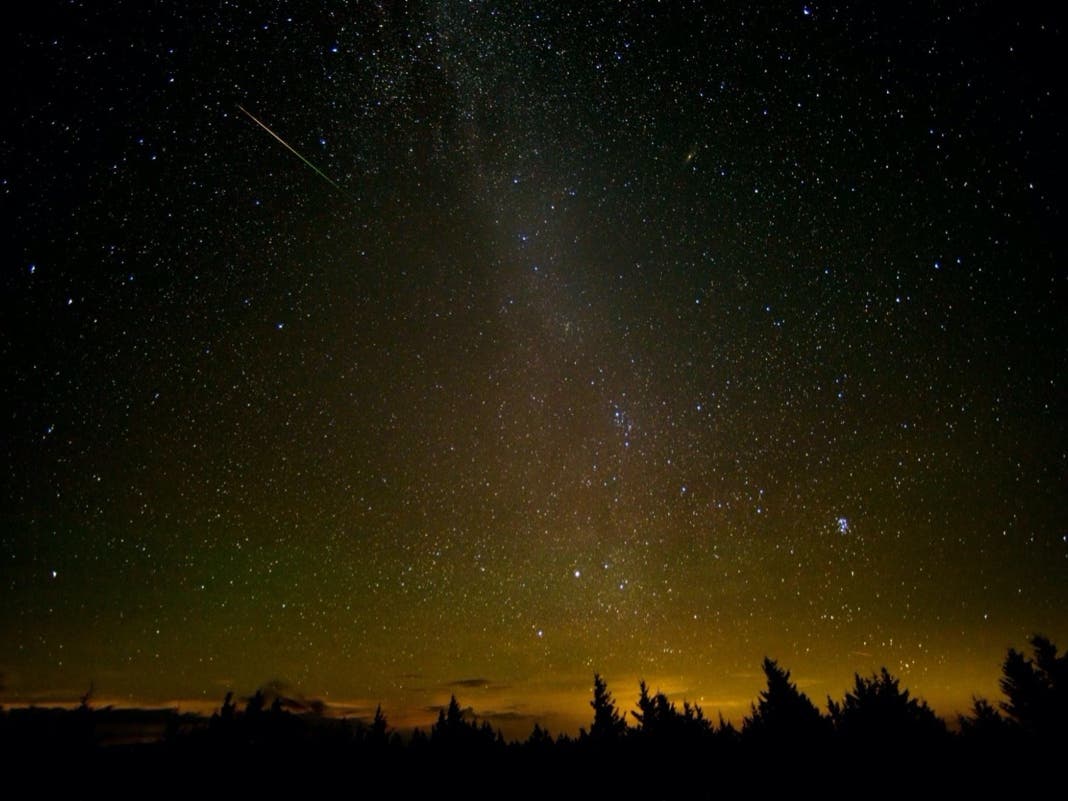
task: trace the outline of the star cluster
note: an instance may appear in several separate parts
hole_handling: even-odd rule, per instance
[[[626,683],[640,677],[736,718],[755,694],[765,653],[791,667],[813,697],[839,692],[854,672],[886,665],[945,714],[994,689],[999,657],[1033,630],[1068,638],[1068,541],[1065,518],[1063,201],[1054,156],[1063,150],[1062,28],[1055,18],[983,2],[942,5],[631,3],[194,4],[171,7],[70,2],[49,4],[12,32],[1,190],[9,243],[3,275],[3,526],[0,530],[0,687],[7,702],[76,698],[92,679],[104,694],[144,703],[217,697],[280,677],[329,702],[411,718],[460,687],[485,717],[574,728],[584,721],[592,671]]]

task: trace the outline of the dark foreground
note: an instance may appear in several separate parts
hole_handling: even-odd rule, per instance
[[[238,705],[230,694],[211,719],[169,710],[93,709],[87,697],[78,709],[19,708],[0,711],[0,761],[7,779],[30,792],[71,790],[144,795],[276,794],[279,790],[328,791],[349,797],[540,798],[711,798],[725,795],[851,797],[991,795],[995,791],[1029,795],[1064,792],[1068,739],[1068,661],[1047,639],[1035,636],[1032,660],[1010,648],[1000,684],[1007,699],[995,706],[980,698],[952,729],[886,671],[869,678],[859,677],[840,703],[829,699],[825,715],[790,680],[790,673],[768,658],[763,667],[768,683],[740,727],[706,718],[700,708],[685,702],[681,709],[661,693],[651,693],[643,681],[629,722],[600,676],[594,676],[591,725],[576,737],[554,736],[537,726],[525,741],[506,742],[501,733],[465,712],[454,697],[429,731],[393,732],[381,710],[369,721],[290,711],[285,698],[258,692]]]

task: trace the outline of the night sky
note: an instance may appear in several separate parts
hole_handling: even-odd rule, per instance
[[[818,704],[883,664],[946,717],[996,691],[1004,651],[1037,630],[1068,646],[1065,268],[1063,26],[1026,3],[411,3],[42,3],[6,34],[1,187],[5,236],[1,303],[0,698],[5,704],[76,701],[92,681],[100,703],[218,706],[227,688],[242,696],[269,682],[358,715],[380,702],[393,725],[424,723],[450,695],[517,736],[539,721],[555,732],[588,724],[593,671],[628,706],[639,681],[738,721],[762,686],[761,658],[777,658]]]

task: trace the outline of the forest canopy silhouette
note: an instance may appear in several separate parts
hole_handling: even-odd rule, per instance
[[[510,776],[514,771],[540,770],[544,781],[558,773],[593,780],[593,765],[659,764],[664,768],[715,764],[728,774],[756,765],[770,755],[803,757],[829,754],[852,755],[845,765],[862,765],[879,754],[896,754],[934,765],[980,764],[992,755],[1004,759],[1062,752],[1068,738],[1068,660],[1047,637],[1036,635],[1030,639],[1030,655],[1010,647],[1002,666],[1000,702],[976,697],[970,711],[948,725],[885,668],[870,677],[858,674],[841,699],[827,698],[825,711],[796,686],[788,669],[769,657],[762,663],[765,685],[738,728],[721,717],[714,722],[701,707],[684,699],[680,705],[641,680],[633,709],[627,711],[598,673],[593,676],[590,723],[574,736],[552,734],[536,722],[528,738],[509,742],[490,722],[463,708],[454,694],[431,727],[405,733],[392,728],[381,705],[370,720],[328,717],[316,704],[294,705],[270,687],[238,702],[231,691],[211,718],[165,710],[92,708],[92,687],[76,709],[14,708],[0,711],[0,746],[6,755],[91,756],[135,764],[162,758],[193,769],[233,758],[306,759],[420,773],[420,767],[470,763]],[[691,786],[684,770],[670,779],[676,789]]]

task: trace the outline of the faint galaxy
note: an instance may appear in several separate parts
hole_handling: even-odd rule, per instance
[[[130,704],[219,699],[279,679],[336,705],[378,703],[398,722],[455,693],[482,715],[506,710],[568,731],[585,722],[594,670],[628,703],[639,679],[737,719],[761,686],[760,659],[777,658],[815,699],[842,692],[853,676],[885,665],[944,716],[965,708],[974,694],[994,695],[1003,652],[1036,631],[1068,641],[1065,394],[1064,150],[1063,31],[1059,17],[1024,4],[634,3],[211,3],[50,2],[9,30],[0,188],[7,231],[2,291],[0,701],[75,700],[87,687]]]

